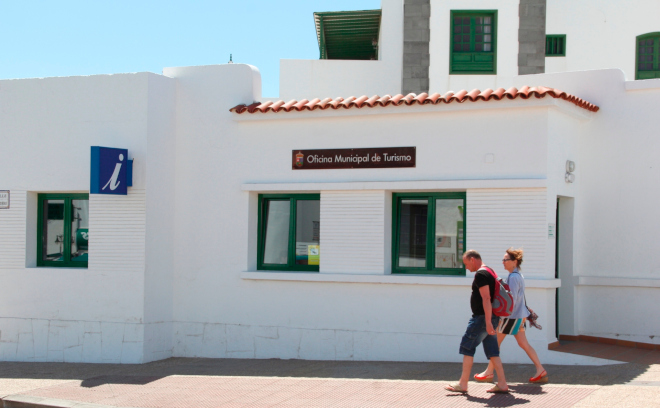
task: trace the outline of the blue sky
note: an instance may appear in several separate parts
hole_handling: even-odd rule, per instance
[[[255,0],[180,1],[104,0],[67,1],[0,0],[0,79],[105,74],[148,71],[161,74],[164,67],[203,65],[226,63],[231,53],[235,62],[253,64],[262,72],[263,96],[279,96],[279,62],[280,58],[317,59],[319,55],[312,13],[318,11],[358,10],[380,8],[380,0],[281,0],[277,1]]]

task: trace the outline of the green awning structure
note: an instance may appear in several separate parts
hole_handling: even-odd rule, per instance
[[[364,10],[360,11],[320,12],[314,12],[317,35],[320,51],[320,59],[361,60],[370,60],[378,58],[378,45],[381,15],[381,10]]]

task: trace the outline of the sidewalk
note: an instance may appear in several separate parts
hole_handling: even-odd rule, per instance
[[[508,395],[490,395],[485,392],[490,385],[471,382],[468,396],[449,393],[442,388],[447,382],[455,382],[460,375],[461,365],[454,363],[343,362],[325,361],[175,358],[142,365],[126,365],[0,362],[0,397],[5,407],[151,407],[464,407],[476,406],[503,407],[521,405],[528,407],[660,407],[660,353],[592,344],[570,343],[561,346],[584,354],[606,354],[611,358],[633,361],[616,365],[594,366],[548,366],[551,383],[543,386],[526,384],[526,380],[534,372],[531,365],[505,365],[506,373],[512,392]],[[484,368],[484,364],[475,364],[474,372]]]

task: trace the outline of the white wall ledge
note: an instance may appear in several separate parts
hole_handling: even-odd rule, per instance
[[[598,286],[621,287],[637,287],[660,288],[660,279],[647,279],[625,278],[599,277],[589,277],[581,276],[578,280],[578,286]]]
[[[547,178],[530,178],[528,179],[480,179],[448,180],[374,181],[350,182],[315,182],[289,183],[283,182],[245,183],[240,186],[243,191],[267,192],[282,192],[305,191],[315,192],[339,190],[382,190],[405,191],[416,191],[459,190],[483,188],[545,188],[547,184]]]
[[[399,285],[424,285],[447,286],[456,286],[471,287],[474,277],[450,276],[424,275],[406,275],[338,274],[293,272],[243,271],[240,275],[241,279],[248,280],[285,281],[310,282],[340,283],[396,284]],[[525,279],[526,288],[537,288],[548,289],[560,287],[562,282],[558,279],[529,279]]]
[[[625,88],[627,91],[636,90],[657,89],[660,89],[660,79],[650,79],[646,80],[625,81]]]

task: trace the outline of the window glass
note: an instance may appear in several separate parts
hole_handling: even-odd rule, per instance
[[[45,261],[63,261],[64,235],[64,200],[45,200],[43,206],[44,206],[43,217],[43,229],[42,234],[41,259]]]
[[[267,200],[265,241],[264,252],[264,263],[271,264],[288,264],[288,259],[289,224],[290,216],[290,201],[276,200]]]
[[[465,275],[465,269],[462,263],[462,255],[465,250],[465,192],[447,192],[445,193],[393,193],[393,208],[394,218],[392,228],[392,273],[461,275]]]
[[[71,260],[75,262],[88,262],[89,226],[89,200],[71,200],[71,212],[72,216],[71,221]]]
[[[319,265],[320,257],[320,241],[319,237],[320,231],[320,200],[298,200],[296,207],[296,264],[301,265]]]
[[[653,33],[649,34],[646,34],[637,38],[636,75],[636,79],[647,79],[660,78],[660,33]]]
[[[403,199],[400,204],[399,245],[399,252],[398,265],[401,267],[426,267],[427,228],[428,206],[428,200]]]
[[[435,207],[435,268],[458,268],[462,267],[463,241],[463,200],[459,199],[437,199]]]

